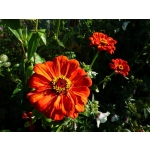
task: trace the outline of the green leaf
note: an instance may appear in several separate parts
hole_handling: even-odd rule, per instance
[[[23,42],[25,47],[27,48],[28,44],[28,37],[27,28],[23,28],[22,31],[22,36]]]
[[[35,60],[35,64],[42,63],[46,62],[45,61],[45,59],[40,57],[40,55],[36,53],[34,53],[34,57],[31,58],[32,63],[34,63],[34,58]]]
[[[36,32],[32,30],[28,33],[27,41],[29,41],[32,36],[33,32],[34,33]]]
[[[28,43],[28,60],[30,60],[35,52],[38,46],[40,38],[39,37],[38,33],[33,33],[31,36],[31,37]]]
[[[18,92],[22,91],[23,85],[22,87],[22,83],[19,82],[13,92],[11,96],[12,99]]]
[[[53,121],[53,120],[49,118],[45,118],[45,121],[49,123]]]
[[[0,72],[0,76],[5,76],[1,73],[1,69]]]
[[[60,132],[60,131],[62,127],[63,126],[59,126],[57,130],[56,131],[56,132]]]
[[[33,116],[35,116],[34,120],[35,118],[35,120],[39,119],[44,115],[35,109],[34,108],[32,112]]]
[[[39,32],[38,33],[40,38],[46,46],[46,32],[45,34],[46,29],[41,29],[37,31]]]
[[[103,89],[104,89],[107,83],[108,82],[104,82],[103,85]]]
[[[21,37],[22,33],[20,24],[20,20],[18,19],[7,19],[2,21],[4,21],[4,22],[12,33],[16,36],[19,41],[22,42],[22,38]]]
[[[32,75],[33,71],[33,66],[29,66],[26,70],[25,75],[25,80],[26,82],[31,75]]]
[[[57,40],[58,45],[64,48],[65,48],[65,47],[62,41],[58,39]]]
[[[96,90],[94,91],[98,93],[99,91],[99,89],[98,88],[95,84],[90,87],[91,90]]]
[[[0,130],[0,132],[12,132],[10,130],[4,129],[2,130]]]
[[[54,50],[59,49],[58,46],[54,45],[53,45],[52,44],[46,47],[50,49],[56,49]]]
[[[76,58],[76,54],[74,52],[70,51],[65,51],[64,54],[65,55],[70,59]]]

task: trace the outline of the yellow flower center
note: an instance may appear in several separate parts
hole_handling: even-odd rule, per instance
[[[123,65],[118,65],[118,69],[121,70],[123,70]]]
[[[56,90],[57,93],[61,93],[62,92],[67,90],[65,89],[69,89],[71,85],[71,83],[69,79],[64,76],[59,76],[61,77],[54,78],[52,82],[53,89]]]
[[[100,38],[100,42],[105,45],[108,43],[106,39],[102,38]]]

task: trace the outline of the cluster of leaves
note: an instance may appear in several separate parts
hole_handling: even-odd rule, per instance
[[[0,33],[0,55],[3,54],[7,55],[12,65],[8,68],[1,70],[0,81],[0,131],[29,131],[24,126],[25,121],[21,117],[23,112],[33,111],[35,131],[140,131],[150,131],[150,124],[149,115],[150,111],[149,107],[150,101],[150,82],[148,69],[150,69],[150,20],[129,20],[124,19],[120,20],[88,20],[82,19],[84,20],[0,20],[0,27],[4,29]],[[101,52],[90,73],[95,70],[96,70],[98,74],[95,79],[93,75],[93,83],[99,83],[101,80],[106,79],[105,84],[97,86],[95,91],[91,91],[91,94],[89,102],[85,108],[85,112],[80,114],[78,118],[74,120],[67,118],[65,120],[58,122],[54,122],[50,119],[46,118],[31,107],[26,97],[26,93],[30,90],[26,82],[33,72],[33,68],[34,64],[41,63],[51,59],[61,54],[68,56],[70,58],[75,58],[80,61],[83,68],[88,67],[89,66],[84,64],[90,64],[96,52],[94,48],[89,46],[89,37],[94,31],[103,32],[117,40],[116,50],[113,56],[103,52]],[[116,75],[109,79],[106,78],[111,72],[108,64],[112,58],[119,58],[119,57],[128,61],[131,70],[128,78],[124,78],[120,75]],[[96,115],[99,110],[103,112],[109,111],[111,115],[109,116],[106,123],[97,128],[95,119]],[[119,115],[119,120],[111,123],[111,117],[115,114]],[[96,98],[91,98],[93,93]]]

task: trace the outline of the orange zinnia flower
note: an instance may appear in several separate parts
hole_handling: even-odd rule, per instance
[[[62,120],[65,116],[68,117],[75,118],[77,117],[79,112],[83,112],[84,111],[84,107],[87,102],[87,97],[89,96],[90,92],[89,88],[88,87],[92,85],[92,80],[88,77],[86,72],[81,68],[79,67],[79,63],[77,60],[73,59],[69,60],[66,56],[59,56],[50,61],[48,61],[43,64],[39,64],[35,65],[34,70],[35,73],[29,78],[28,82],[30,87],[34,88],[35,90],[31,92],[27,95],[29,98],[30,102],[34,107],[45,115],[45,116],[54,120]]]
[[[110,63],[110,65],[111,69],[116,70],[114,71],[118,74],[122,74],[123,76],[127,76],[129,71],[130,71],[130,67],[128,65],[127,61],[120,59],[112,59],[112,63]]]
[[[92,33],[94,34],[90,37],[89,38],[91,41],[90,45],[94,45],[97,46],[97,47],[99,51],[106,50],[108,53],[113,54],[116,49],[117,48],[113,45],[117,43],[117,41],[112,38],[107,36],[107,35],[100,32],[94,32],[96,33]]]

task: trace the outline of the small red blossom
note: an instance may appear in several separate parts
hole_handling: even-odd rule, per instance
[[[116,74],[122,74],[124,77],[128,75],[128,73],[130,70],[130,68],[127,61],[120,59],[112,59],[112,63],[109,64],[111,68],[111,69],[115,70]]]
[[[137,132],[143,132],[145,131],[141,129]]]
[[[105,50],[106,51],[110,54],[113,54],[116,49],[117,48],[113,45],[117,43],[118,42],[111,37],[108,37],[107,35],[100,32],[94,32],[92,36],[88,38],[92,41],[91,42],[90,45],[97,46],[98,50],[101,51]]]
[[[22,115],[23,120],[24,119],[27,119],[27,122],[25,123],[25,127],[27,123],[27,127],[28,126],[30,131],[33,131],[35,127],[32,123],[32,112],[28,112],[28,114],[26,114],[25,111]]]

